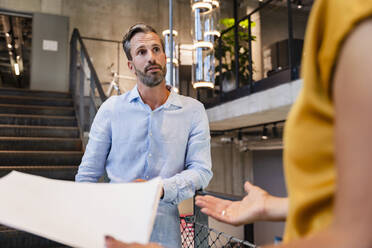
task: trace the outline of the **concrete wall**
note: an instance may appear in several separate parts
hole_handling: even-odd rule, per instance
[[[237,146],[234,142],[226,144],[221,143],[218,137],[212,139],[211,150],[213,167],[212,168],[214,175],[206,190],[241,196],[245,195],[243,187],[245,181],[253,181],[252,152],[239,152]]]
[[[287,196],[283,172],[282,154],[282,150],[274,150],[270,151],[253,151],[253,166],[254,184],[264,189],[269,193],[273,195],[283,197]],[[254,236],[255,244],[260,245],[271,243],[273,243],[275,237],[282,237],[283,235],[285,222],[258,222],[254,224]]]
[[[150,1],[144,0],[133,1],[129,0],[109,0],[103,1],[95,0],[77,1],[63,0],[62,14],[70,17],[70,31],[74,28],[78,28],[82,36],[116,40],[121,41],[124,34],[128,28],[137,22],[143,22],[151,24],[159,32],[167,28],[168,23],[168,10],[167,1],[159,0],[154,0]],[[85,41],[89,53],[93,60],[93,63],[96,69],[101,82],[108,82],[112,80],[112,71],[117,71],[118,65],[117,59],[118,53],[117,44],[111,43],[92,41]],[[127,68],[127,61],[124,53],[120,46],[119,54],[120,58],[119,67],[119,73],[128,76],[133,76]],[[132,88],[135,84],[135,80],[130,80],[121,79],[120,84],[121,88],[126,91]],[[175,5],[175,15],[177,17],[179,5]],[[179,26],[179,22],[175,21],[175,28]],[[183,37],[184,32],[180,32],[180,37]]]

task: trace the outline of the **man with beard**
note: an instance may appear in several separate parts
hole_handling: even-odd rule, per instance
[[[110,182],[146,181],[159,176],[163,179],[163,191],[150,241],[172,248],[181,247],[180,239],[179,215],[177,205],[181,201],[193,196],[196,190],[206,187],[212,176],[211,168],[210,139],[208,120],[203,105],[195,99],[176,94],[165,84],[166,66],[166,58],[163,42],[152,27],[144,24],[136,24],[129,29],[123,40],[123,47],[128,59],[128,66],[137,79],[137,84],[131,91],[119,96],[113,96],[103,103],[95,118],[90,131],[88,144],[76,177],[76,181],[83,182],[97,182],[106,170]]]

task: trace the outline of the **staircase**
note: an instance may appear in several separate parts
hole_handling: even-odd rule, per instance
[[[83,154],[82,141],[80,137],[74,110],[71,94],[66,93],[0,88],[0,177],[5,175],[14,170],[55,179],[68,180],[74,180],[79,165]],[[63,246],[51,241],[34,235],[9,228],[4,226],[0,226],[0,247],[4,248],[29,247],[27,248],[56,247],[61,247]]]

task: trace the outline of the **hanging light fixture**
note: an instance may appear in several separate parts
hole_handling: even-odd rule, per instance
[[[212,0],[212,4],[213,8],[219,8],[220,5],[219,0]]]
[[[298,0],[297,7],[298,9],[302,9],[303,7],[302,1],[300,0]]]
[[[219,1],[215,0],[211,1],[212,7],[212,9],[210,13],[209,12],[205,21],[205,25],[204,40],[210,44],[215,44],[215,38],[220,36],[219,25],[218,26],[219,16]],[[204,59],[204,77],[205,81],[211,82],[213,86],[208,86],[212,88],[214,87],[215,83],[215,56],[213,48],[213,45],[212,45],[211,49],[207,55]]]
[[[167,62],[166,67],[167,65],[166,84],[167,84],[171,86],[173,91],[174,91],[179,94],[179,73],[178,52],[176,48],[176,37],[178,36],[178,32],[175,30],[172,31],[173,39],[173,44],[169,44],[171,43],[170,35],[170,30],[164,30],[162,34],[163,34],[164,38],[165,48],[167,58]],[[170,52],[172,48],[173,50],[173,56],[172,63],[173,61],[173,66],[172,68],[171,65]],[[173,67],[173,80],[170,80],[171,75],[170,71]]]
[[[213,48],[213,43],[212,43],[208,41],[198,41],[200,42],[195,42],[194,45],[194,49],[200,48],[204,48],[212,50]]]
[[[208,35],[208,32],[211,32],[211,24],[215,20],[211,21],[213,10],[214,12],[214,6],[219,6],[218,1],[206,0],[191,0],[192,9],[192,13],[194,24],[192,30],[193,39],[194,47],[193,52],[192,79],[192,83],[194,88],[205,87],[214,88],[214,53],[213,44],[214,40],[211,38],[211,34]]]
[[[219,5],[220,7],[219,1],[215,0],[211,1],[212,6],[212,10],[211,11],[208,15],[209,15],[205,22],[205,31],[204,35],[205,40],[214,43],[214,38],[215,36],[220,37],[221,34],[219,30],[220,30],[219,25],[220,13],[219,9],[220,11]]]

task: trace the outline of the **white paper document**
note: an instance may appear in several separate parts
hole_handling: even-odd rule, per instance
[[[126,242],[148,243],[150,237],[162,188],[161,178],[156,178],[148,182],[140,183],[105,184],[101,183],[80,183],[49,179],[14,171],[0,179],[0,223],[11,227],[29,232],[73,247],[104,248],[104,235],[110,235],[119,240]]]

